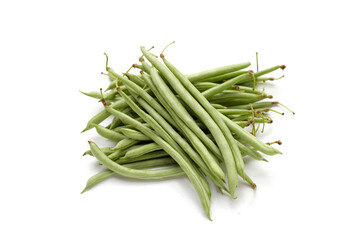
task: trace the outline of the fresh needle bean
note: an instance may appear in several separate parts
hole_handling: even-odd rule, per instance
[[[177,164],[176,163],[172,158],[162,158],[158,159],[155,159],[125,164],[124,163],[123,167],[135,169],[149,168],[153,167],[166,166]],[[81,193],[85,193],[84,192],[98,183],[116,174],[116,173],[111,170],[107,169],[105,169],[98,173],[88,179],[86,186]],[[169,178],[183,175],[185,174],[184,172],[180,173],[175,172],[175,175],[171,174],[168,175]]]
[[[161,147],[157,144],[153,142],[153,143],[146,144],[136,149],[131,150],[127,151],[124,157],[122,158],[132,158],[140,156],[157,150],[161,150]]]
[[[198,194],[202,205],[206,214],[210,219],[210,204],[208,194],[206,190],[204,189],[202,181],[199,178],[197,173],[194,168],[194,166],[186,161],[179,153],[160,137],[152,130],[148,128],[143,126],[140,122],[138,122],[126,115],[114,109],[109,106],[105,106],[107,111],[120,118],[124,122],[133,126],[155,141],[157,143],[176,161],[186,174],[189,178]]]

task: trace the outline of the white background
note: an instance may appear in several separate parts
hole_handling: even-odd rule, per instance
[[[359,178],[359,113],[358,109],[359,55],[359,16],[356,1],[148,1],[131,1],[36,1],[3,1],[0,5],[1,36],[0,40],[1,110],[0,239],[230,239],[359,239]],[[287,70],[275,72],[274,76],[285,74],[285,78],[268,86],[268,92],[295,111],[296,115],[274,116],[275,121],[261,138],[265,141],[282,139],[283,145],[278,148],[285,154],[269,158],[269,163],[248,161],[247,172],[259,186],[255,192],[245,184],[240,184],[235,200],[214,190],[211,204],[212,223],[205,217],[195,192],[186,178],[161,181],[137,181],[116,177],[101,183],[82,195],[79,194],[89,177],[101,169],[93,158],[80,156],[88,147],[87,140],[91,139],[104,146],[112,143],[96,136],[95,130],[80,134],[88,119],[103,107],[96,101],[80,94],[78,90],[91,91],[107,86],[109,80],[99,73],[105,69],[104,51],[110,55],[110,66],[119,72],[124,71],[141,56],[139,46],[155,46],[154,52],[158,54],[165,45],[173,40],[177,42],[166,51],[167,58],[186,74],[223,65],[247,61],[255,62],[255,51],[259,52],[259,69],[286,63]]]

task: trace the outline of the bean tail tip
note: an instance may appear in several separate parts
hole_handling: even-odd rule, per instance
[[[83,194],[87,189],[87,185],[81,192],[80,194]]]
[[[258,186],[254,183],[251,183],[251,187],[254,189],[258,188],[256,187]]]
[[[286,67],[285,65],[281,65],[280,67],[283,71]]]

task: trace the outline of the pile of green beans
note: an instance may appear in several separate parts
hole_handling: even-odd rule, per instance
[[[265,93],[265,84],[275,78],[262,76],[280,69],[285,70],[285,65],[279,65],[259,71],[244,70],[250,66],[249,62],[224,66],[188,75],[183,74],[165,58],[163,51],[160,55],[161,60],[145,48],[141,47],[141,56],[138,63],[132,65],[126,73],[120,74],[108,66],[108,58],[106,54],[106,74],[112,80],[105,91],[80,92],[103,103],[104,109],[89,120],[83,132],[94,128],[99,135],[113,142],[113,146],[101,148],[93,142],[89,141],[90,149],[83,154],[93,156],[106,168],[89,179],[83,192],[98,183],[116,174],[129,178],[142,179],[164,179],[185,176],[191,181],[198,195],[206,215],[210,219],[210,204],[211,192],[210,183],[215,185],[221,192],[226,192],[234,199],[239,180],[243,180],[255,189],[256,185],[246,173],[244,157],[267,162],[263,155],[282,154],[272,144],[281,142],[264,143],[257,138],[257,134],[264,132],[265,125],[272,123],[271,113],[281,113],[271,108],[277,105],[283,105],[278,102],[266,100],[274,97]],[[107,126],[99,125],[110,117],[114,118]],[[137,74],[128,72],[132,70],[140,70]]]

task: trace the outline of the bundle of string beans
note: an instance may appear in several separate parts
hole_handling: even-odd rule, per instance
[[[184,75],[167,60],[162,52],[160,56],[162,61],[143,47],[141,47],[142,55],[139,63],[132,66],[141,70],[137,75],[129,73],[119,74],[108,66],[108,59],[106,55],[106,66],[107,74],[112,80],[105,93],[99,92],[83,93],[89,96],[100,99],[105,109],[90,119],[84,131],[95,128],[99,135],[115,142],[115,146],[108,148],[100,148],[93,142],[89,141],[90,149],[85,153],[93,156],[107,168],[89,179],[84,191],[99,182],[115,174],[138,179],[163,179],[186,175],[194,186],[206,215],[210,218],[210,192],[209,181],[235,198],[234,194],[240,178],[256,188],[255,184],[245,172],[243,156],[247,155],[253,159],[267,161],[261,153],[268,155],[281,154],[269,143],[263,143],[255,137],[261,125],[263,132],[265,124],[273,122],[269,115],[271,107],[280,103],[261,100],[273,98],[257,88],[257,83],[275,79],[261,76],[279,69],[284,69],[285,65],[279,65],[260,71],[242,70],[250,66],[250,63],[235,64],[188,75]],[[113,121],[106,127],[98,125],[113,114]],[[245,129],[246,125],[251,127],[251,132]],[[280,140],[273,143],[281,144]]]

